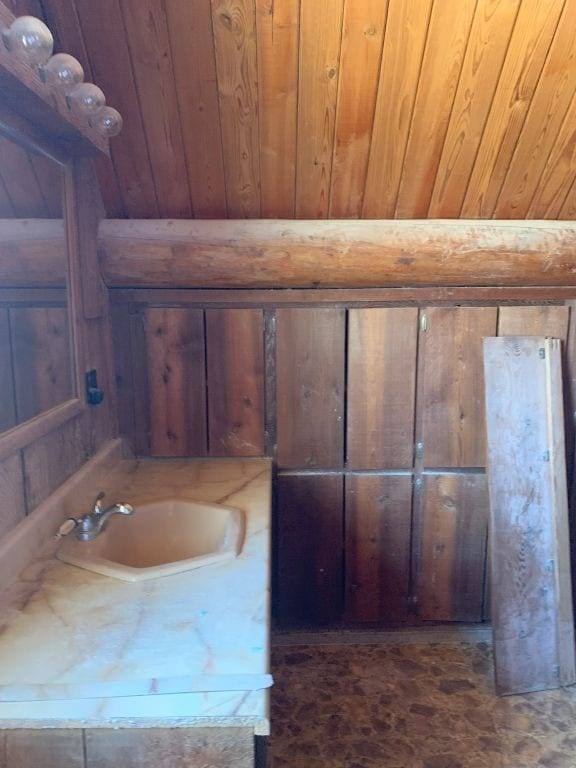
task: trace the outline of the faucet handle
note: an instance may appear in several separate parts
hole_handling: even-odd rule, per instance
[[[103,511],[102,499],[105,498],[105,492],[101,491],[97,495],[94,502],[93,509],[94,513],[101,514]]]

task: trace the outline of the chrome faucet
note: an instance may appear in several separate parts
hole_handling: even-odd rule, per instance
[[[102,504],[102,500],[105,496],[104,492],[100,492],[94,501],[93,511],[76,520],[75,533],[76,538],[83,541],[91,541],[97,537],[99,533],[103,531],[109,518],[114,514],[131,515],[134,513],[134,507],[128,503],[122,502],[116,503],[105,510]]]

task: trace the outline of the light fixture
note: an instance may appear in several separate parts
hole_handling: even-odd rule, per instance
[[[123,124],[123,119],[120,113],[114,108],[106,106],[99,110],[91,120],[91,124],[100,134],[110,138],[115,136],[121,131]]]
[[[41,76],[46,83],[65,93],[69,93],[84,81],[84,71],[79,61],[69,54],[63,53],[58,53],[50,58],[48,62],[41,68]]]
[[[2,35],[6,48],[15,55],[33,65],[41,66],[47,62],[52,55],[54,42],[53,37],[49,29],[41,20],[31,16],[23,16],[15,19],[11,25]]]
[[[94,116],[96,112],[105,106],[106,101],[104,93],[99,87],[92,83],[83,83],[71,91],[68,95],[69,105],[75,111],[89,116],[90,117]]]

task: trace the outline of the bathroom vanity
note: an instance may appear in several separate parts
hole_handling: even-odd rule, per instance
[[[107,499],[134,504],[136,520],[139,504],[178,499],[227,506],[245,514],[246,532],[238,556],[170,575],[131,583],[61,562],[56,556],[63,542],[49,542],[43,551],[2,594],[0,609],[0,765],[4,768],[60,765],[85,767],[207,765],[217,768],[252,766],[255,760],[255,738],[269,733],[269,655],[270,461],[258,459],[124,460],[101,482]],[[60,516],[70,514],[76,499],[87,498],[70,487],[60,508]],[[114,517],[107,524],[108,535],[114,535]]]

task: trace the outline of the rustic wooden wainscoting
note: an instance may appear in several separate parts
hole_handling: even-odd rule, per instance
[[[330,291],[330,303],[323,304],[322,292],[120,290],[111,289],[122,432],[141,455],[172,456],[270,455],[276,461],[275,611],[283,625],[452,622],[481,622],[488,615],[486,563],[488,510],[485,469],[485,435],[482,338],[513,333],[548,335],[562,339],[567,361],[566,392],[571,414],[576,327],[570,306],[562,304],[489,304],[482,294],[477,302],[464,292],[463,305],[455,294],[432,307],[412,296],[410,307],[387,291],[373,291],[363,303],[362,292]]]

